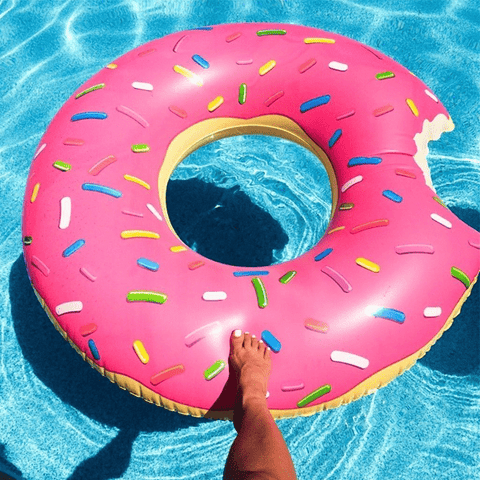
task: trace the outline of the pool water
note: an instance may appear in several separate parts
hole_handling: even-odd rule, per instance
[[[389,55],[421,78],[444,103],[457,128],[430,145],[429,163],[436,192],[454,213],[473,227],[480,230],[480,114],[478,77],[480,72],[480,12],[474,0],[381,0],[312,2],[303,0],[208,2],[200,0],[157,1],[43,0],[6,0],[0,3],[0,285],[0,472],[24,479],[220,479],[235,432],[231,423],[186,417],[152,406],[122,391],[89,367],[52,326],[31,290],[22,257],[21,218],[23,195],[30,162],[46,126],[73,91],[106,64],[132,48],[174,31],[217,23],[263,21],[304,24],[349,36]],[[349,405],[312,416],[277,421],[292,455],[299,479],[374,480],[386,478],[415,480],[438,479],[469,480],[480,477],[480,304],[478,284],[451,327],[418,364],[384,388]],[[237,265],[265,265],[293,259],[316,245],[327,225],[331,207],[330,189],[324,168],[314,156],[286,140],[255,136],[228,138],[201,148],[176,169],[168,187],[168,209],[176,230],[189,245],[208,256]]]

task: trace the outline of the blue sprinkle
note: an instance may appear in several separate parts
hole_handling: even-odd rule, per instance
[[[312,109],[318,106],[324,105],[330,101],[330,95],[326,95],[318,97],[317,97],[310,100],[301,104],[300,109],[301,113],[303,113]]]
[[[193,30],[212,30],[213,28],[214,27],[210,27],[206,26],[208,27],[200,27],[192,29]]]
[[[235,277],[248,276],[257,276],[268,275],[269,273],[269,271],[236,271],[232,273]]]
[[[328,248],[322,252],[315,257],[314,260],[317,261],[321,260],[330,254],[333,250],[332,248]]]
[[[379,157],[355,157],[351,159],[350,159],[348,163],[348,167],[360,165],[374,164],[375,165],[381,163],[382,159]]]
[[[401,323],[403,323],[405,319],[405,315],[403,312],[393,309],[387,308],[383,308],[383,307],[378,310],[374,312],[372,312],[372,316],[379,318],[381,318],[395,321]]]
[[[268,330],[264,330],[261,335],[261,338],[271,349],[272,350],[277,353],[281,348],[281,344],[279,340],[269,331]]]
[[[87,119],[100,119],[102,120],[107,118],[107,114],[103,112],[83,112],[81,113],[75,114],[71,117],[71,121],[75,121]]]
[[[95,184],[86,183],[82,185],[82,189],[88,191],[94,191],[105,194],[110,195],[116,198],[120,198],[123,194],[121,192],[112,188],[101,185]]]
[[[64,257],[68,257],[74,253],[79,249],[85,244],[85,240],[81,239],[79,239],[71,245],[64,250],[62,254]]]
[[[192,59],[203,68],[206,69],[208,69],[210,65],[209,62],[199,55],[196,54],[192,56]]]
[[[93,339],[90,339],[88,343],[90,350],[95,360],[99,360],[100,358],[99,352]]]
[[[159,268],[159,264],[155,262],[145,258],[142,257],[137,260],[137,264],[140,266],[152,271],[157,271]]]
[[[337,129],[332,136],[329,141],[329,146],[330,148],[335,144],[342,134],[342,130],[341,129]]]
[[[398,203],[402,202],[403,198],[399,195],[390,190],[384,190],[382,193],[385,197],[397,203]]]

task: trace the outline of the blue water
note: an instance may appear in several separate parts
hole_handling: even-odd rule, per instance
[[[24,189],[30,162],[41,136],[57,110],[79,85],[116,57],[141,44],[174,31],[216,23],[266,21],[304,24],[343,34],[377,48],[399,61],[427,83],[449,110],[457,129],[430,145],[429,163],[437,193],[462,220],[480,229],[480,108],[479,104],[480,14],[476,0],[339,1],[317,2],[303,0],[208,2],[200,0],[158,1],[44,0],[4,0],[0,5],[0,309],[0,470],[20,479],[205,479],[220,478],[235,432],[231,423],[185,417],[150,405],[127,394],[88,367],[54,329],[32,293],[21,255],[21,214]],[[413,368],[376,393],[344,407],[305,418],[288,419],[277,421],[292,455],[299,479],[403,479],[407,480],[448,479],[469,480],[480,477],[480,404],[479,289],[478,284],[451,328]],[[228,218],[233,217],[240,227],[240,236],[232,241],[236,252],[227,253],[233,263],[243,261],[252,249],[257,253],[246,262],[273,263],[296,257],[317,242],[325,228],[330,210],[329,188],[323,168],[301,148],[281,140],[238,137],[217,142],[191,156],[175,173],[169,191],[171,214],[182,212],[181,203],[194,205],[196,197],[186,195],[191,190],[202,196],[201,224],[192,229],[188,219],[178,217],[177,227],[199,251],[212,224],[228,225]],[[277,168],[286,157],[290,160],[288,169]]]

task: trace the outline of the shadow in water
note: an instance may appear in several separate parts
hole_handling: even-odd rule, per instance
[[[6,453],[6,449],[4,445],[0,443],[0,480],[19,480],[23,479],[22,472],[21,474],[20,470],[7,460]]]

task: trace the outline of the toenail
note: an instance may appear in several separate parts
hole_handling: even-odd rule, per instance
[[[263,340],[259,340],[259,343],[264,343]]]
[[[236,337],[240,337],[242,333],[242,331],[240,330],[235,330],[234,332],[234,336]]]
[[[245,332],[246,335],[250,334],[248,333],[250,332]]]
[[[252,334],[252,338],[256,338],[256,336]]]

